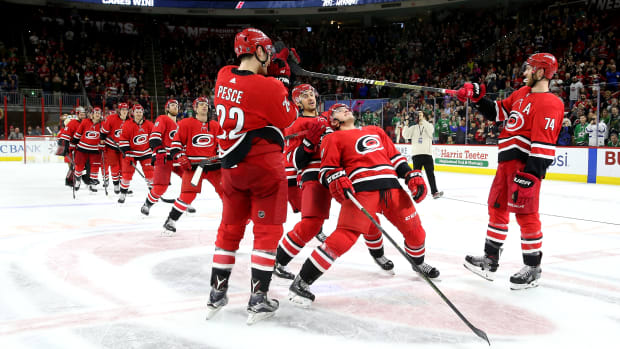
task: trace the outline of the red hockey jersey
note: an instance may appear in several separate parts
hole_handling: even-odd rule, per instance
[[[498,139],[498,161],[502,162],[517,159],[526,162],[525,172],[529,172],[541,178],[545,175],[547,167],[553,162],[555,154],[555,145],[561,129],[564,115],[564,104],[560,99],[551,93],[532,93],[530,87],[526,86],[514,92],[507,98],[501,101],[496,101],[497,121],[507,121]]]
[[[318,176],[321,160],[319,151],[311,153],[306,152],[302,142],[308,129],[318,121],[316,119],[321,116],[312,117],[300,116],[294,123],[291,128],[294,133],[300,134],[299,143],[293,151],[292,161],[295,168],[301,175],[301,183],[311,180],[318,180]],[[332,132],[330,128],[328,132]]]
[[[118,145],[119,147],[120,138],[122,131],[123,124],[130,118],[128,116],[124,121],[116,114],[107,116],[101,127],[102,137],[105,141],[105,144],[111,148],[119,151]]]
[[[100,149],[101,133],[100,135],[101,126],[101,122],[94,124],[91,119],[87,118],[80,123],[78,128],[73,136],[73,143],[77,145],[77,149],[83,152],[92,153],[98,153]]]
[[[119,143],[119,148],[128,156],[143,159],[152,155],[148,140],[153,127],[153,123],[147,120],[143,120],[139,126],[133,119],[127,119],[123,125]]]
[[[72,119],[60,132],[58,136],[61,139],[68,142],[69,144],[70,149],[74,149],[75,148],[75,144],[71,143],[73,136],[77,130],[81,122],[81,120],[77,119]]]
[[[193,117],[184,119],[178,122],[178,129],[171,144],[171,153],[175,155],[180,152],[184,152],[192,164],[197,164],[206,159],[217,155],[217,137],[221,131],[219,124],[213,120],[204,123]]]
[[[273,78],[238,70],[236,66],[224,66],[218,73],[214,101],[215,109],[222,131],[218,138],[222,161],[222,167],[229,168],[242,161],[249,152],[253,145],[263,139],[278,144],[284,149],[284,140],[282,131],[294,121],[297,115],[297,109],[288,99],[288,91],[281,82]]]
[[[167,115],[160,115],[156,120],[154,127],[149,139],[149,143],[152,150],[155,151],[159,150],[161,148],[165,148],[167,154],[169,154],[172,142],[176,133],[178,129],[178,124]]]
[[[336,131],[325,136],[321,144],[320,152],[321,158],[319,180],[327,187],[326,177],[334,170],[344,169],[347,175],[351,180],[356,191],[370,191],[393,188],[401,188],[398,177],[402,177],[411,170],[407,163],[407,159],[396,149],[392,141],[381,128],[374,126],[365,126],[360,129],[344,130]]]
[[[285,173],[288,182],[288,186],[293,186],[297,185],[297,178],[298,172],[294,164],[294,157],[295,151],[299,145],[301,145],[304,136],[299,134],[295,131],[295,122],[293,125],[285,129],[284,128],[285,143],[285,147],[284,151],[285,155]]]

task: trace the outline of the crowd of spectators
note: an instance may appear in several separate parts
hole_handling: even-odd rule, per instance
[[[17,91],[19,86],[18,81],[19,60],[17,56],[18,51],[17,47],[6,47],[4,42],[0,40],[0,92],[12,92]]]

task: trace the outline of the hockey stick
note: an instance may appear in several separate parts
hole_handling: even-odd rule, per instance
[[[221,161],[219,157],[215,156],[216,157],[211,157],[203,160],[199,163],[192,177],[190,182],[192,186],[196,187],[202,177],[202,174],[206,167],[220,164],[221,166]]]
[[[439,289],[419,268],[403,250],[372,216],[359,202],[350,191],[346,191],[347,197],[354,203],[356,207],[366,215],[371,221],[403,256],[409,261],[413,268],[435,291],[449,306],[457,315],[477,336],[486,341],[490,347],[490,342],[486,333],[476,327],[468,320],[462,314],[454,305]]]
[[[75,192],[76,174],[75,169],[75,165],[74,152],[72,152],[70,157],[71,161],[71,167],[73,175],[73,182],[72,187],[73,199],[77,198],[76,197]],[[69,151],[70,152],[71,152],[70,148]]]
[[[102,166],[103,172],[102,170],[103,180],[103,186],[105,193],[106,196],[108,196],[108,189],[107,191],[108,182],[109,178],[108,177],[107,169],[105,161],[105,144],[104,147],[101,152]]]
[[[360,83],[371,85],[399,88],[404,89],[438,93],[455,95],[457,91],[455,90],[432,87],[400,83],[370,79],[343,76],[339,75],[322,73],[307,71],[294,62],[289,60],[288,64],[289,64],[291,71],[297,75],[305,76],[324,79],[341,81],[345,82]]]

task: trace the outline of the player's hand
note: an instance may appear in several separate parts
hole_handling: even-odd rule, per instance
[[[529,173],[518,171],[515,175],[511,184],[510,183],[511,200],[512,202],[508,205],[511,211],[519,213],[529,213],[538,212],[538,200],[540,188],[540,179]]]
[[[472,83],[465,83],[457,92],[457,99],[462,102],[466,102],[468,98],[475,103],[479,102],[486,94],[486,87],[484,84]]]
[[[407,185],[411,192],[413,200],[417,203],[421,202],[425,197],[427,193],[427,188],[425,182],[423,178],[420,170],[415,170],[408,172],[405,176],[405,180]]]
[[[283,48],[271,58],[272,60],[268,67],[268,75],[272,76],[281,81],[282,81],[287,88],[290,86],[290,74],[291,76],[290,68],[287,62],[289,54],[289,48]]]
[[[310,127],[306,132],[306,135],[303,141],[304,150],[309,153],[312,153],[316,151],[320,142],[321,138],[325,131],[328,125],[326,120],[321,117],[317,117]]]
[[[184,155],[180,155],[177,160],[179,164],[182,169],[188,171],[192,169],[191,164],[187,156],[183,154]]]
[[[354,194],[356,194],[351,181],[346,174],[344,170],[341,169],[331,173],[326,180],[329,186],[330,192],[333,198],[337,200],[340,203],[344,202],[347,198],[347,192]]]

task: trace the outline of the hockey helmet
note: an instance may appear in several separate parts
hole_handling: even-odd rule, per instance
[[[143,106],[141,104],[137,103],[132,106],[132,112],[141,111],[143,112],[144,110]]]
[[[237,56],[238,57],[244,54],[254,54],[258,46],[263,47],[267,52],[276,53],[271,39],[267,36],[261,31],[257,29],[253,28],[247,28],[236,34],[234,44],[234,49]]]
[[[301,95],[309,91],[312,91],[316,97],[318,97],[318,93],[314,87],[312,85],[308,84],[300,84],[295,87],[292,92],[292,98],[295,103],[301,103]]]
[[[197,98],[193,101],[193,102],[192,106],[194,110],[197,110],[198,104],[199,103],[207,103],[207,106],[209,102],[207,98],[207,97],[202,96]]]
[[[165,110],[167,111],[169,106],[172,104],[177,104],[175,105],[179,106],[179,102],[175,99],[170,99],[166,102],[165,106]]]
[[[334,121],[333,116],[334,112],[345,111],[351,111],[350,107],[348,105],[341,103],[334,103],[329,109],[327,114],[328,118],[328,120],[331,124]]]
[[[532,55],[527,59],[526,64],[532,67],[532,73],[534,73],[539,69],[544,69],[544,74],[545,78],[551,80],[556,72],[558,68],[558,64],[555,56],[549,53],[537,53]]]
[[[121,109],[129,109],[129,107],[127,103],[121,102],[122,103],[118,103],[118,107],[119,111]]]

